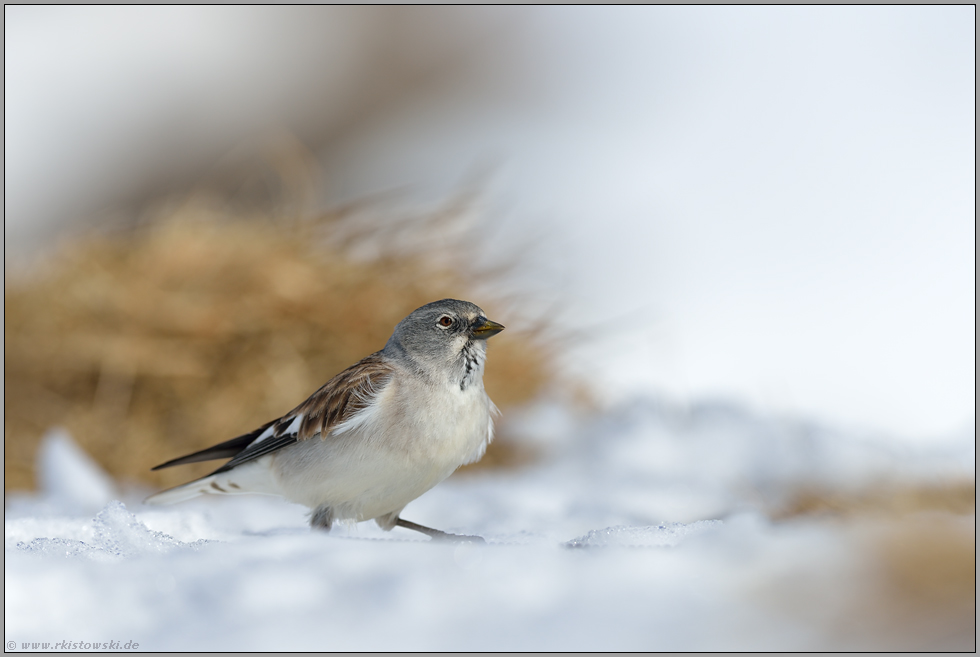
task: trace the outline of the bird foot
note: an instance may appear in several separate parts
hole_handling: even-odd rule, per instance
[[[428,535],[434,541],[460,543],[472,543],[485,544],[486,540],[479,536],[459,535],[449,533],[417,524],[400,518],[398,518],[394,525],[413,530]]]

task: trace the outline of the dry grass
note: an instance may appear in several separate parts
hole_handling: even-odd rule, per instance
[[[796,590],[792,598],[811,600],[810,606],[797,604],[804,616],[817,616],[826,625],[838,649],[919,651],[924,650],[975,651],[976,641],[976,587],[975,480],[925,484],[884,483],[859,493],[822,492],[811,490],[801,492],[790,504],[772,513],[780,521],[807,520],[830,523],[852,541],[859,566],[855,573],[823,572],[821,586],[835,589],[833,608],[816,608],[808,591]]]
[[[848,519],[862,517],[899,517],[922,511],[938,511],[956,514],[971,514],[975,512],[975,481],[964,480],[917,484],[903,484],[895,482],[886,482],[854,492],[808,489],[798,491],[788,503],[772,511],[771,516],[776,521],[804,517],[814,517]]]
[[[855,629],[862,633],[877,630],[880,646],[894,650],[976,650],[976,557],[975,518],[938,512],[915,514],[902,520],[873,524],[869,537],[869,551],[872,556],[872,570],[876,581],[867,605],[863,627]]]
[[[479,302],[491,317],[514,328],[493,339],[486,377],[487,390],[502,409],[531,400],[548,381],[548,354],[539,347],[532,331],[519,331],[502,300],[477,296],[477,281],[491,275],[459,264],[471,254],[458,206],[409,222],[371,221],[350,209],[304,221],[243,216],[209,203],[190,201],[135,229],[75,239],[27,275],[5,284],[5,489],[33,489],[35,452],[42,433],[53,425],[62,425],[116,478],[170,486],[207,472],[212,463],[150,473],[150,466],[245,432],[289,410],[331,376],[384,344],[396,323],[415,307],[446,296]],[[502,437],[484,459],[489,465],[512,465],[528,457]]]

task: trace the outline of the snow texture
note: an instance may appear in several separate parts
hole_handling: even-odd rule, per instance
[[[330,534],[309,531],[305,509],[268,496],[205,498],[170,507],[147,507],[139,503],[148,490],[119,490],[63,431],[48,434],[39,454],[39,493],[7,496],[5,520],[5,640],[23,651],[24,644],[62,641],[137,642],[142,650],[769,650],[838,648],[826,627],[779,604],[771,593],[792,574],[792,587],[804,587],[814,608],[839,609],[858,568],[853,543],[814,521],[773,524],[763,512],[803,485],[822,485],[842,489],[885,478],[924,479],[974,476],[973,428],[927,453],[878,439],[853,437],[812,425],[755,417],[725,404],[678,410],[652,401],[640,401],[589,419],[559,404],[541,404],[508,418],[506,428],[542,453],[539,464],[519,471],[455,476],[409,505],[403,517],[444,530],[485,536],[488,545],[431,543],[422,535],[398,528],[386,534],[371,523],[336,527]]]
[[[656,526],[644,527],[617,526],[599,530],[592,530],[585,536],[570,541],[565,545],[575,548],[598,547],[672,547],[677,545],[685,538],[722,524],[718,519],[711,521],[700,521],[686,525],[679,523],[662,523]]]

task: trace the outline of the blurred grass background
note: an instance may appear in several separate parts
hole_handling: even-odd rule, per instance
[[[821,523],[854,547],[852,567],[820,574],[789,573],[786,579],[769,583],[763,599],[813,626],[823,627],[839,649],[913,651],[976,651],[976,480],[953,479],[917,483],[899,480],[870,482],[863,488],[847,493],[838,490],[801,488],[784,504],[768,511],[776,523]],[[830,596],[837,604],[825,603]]]
[[[33,269],[5,278],[4,455],[5,490],[35,488],[35,455],[43,432],[60,424],[116,479],[169,487],[211,471],[214,462],[152,472],[153,465],[243,433],[290,410],[334,374],[384,346],[396,323],[418,306],[446,297],[473,300],[509,329],[492,340],[486,376],[487,391],[502,410],[531,401],[550,381],[553,352],[534,327],[512,316],[513,302],[490,291],[514,262],[480,267],[471,198],[466,192],[429,212],[406,215],[371,202],[327,212],[308,212],[309,179],[301,167],[282,167],[262,193],[229,196],[200,191],[159,203],[139,214],[140,220],[71,237]],[[506,467],[530,459],[530,451],[501,434],[476,467]]]

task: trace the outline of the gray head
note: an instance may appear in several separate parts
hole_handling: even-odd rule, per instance
[[[448,378],[451,382],[458,383],[462,389],[475,380],[481,380],[486,350],[486,340],[504,329],[502,325],[487,319],[485,312],[473,303],[451,299],[445,299],[424,305],[411,313],[397,325],[384,350],[384,354],[400,360],[405,360],[415,369],[435,379]]]

